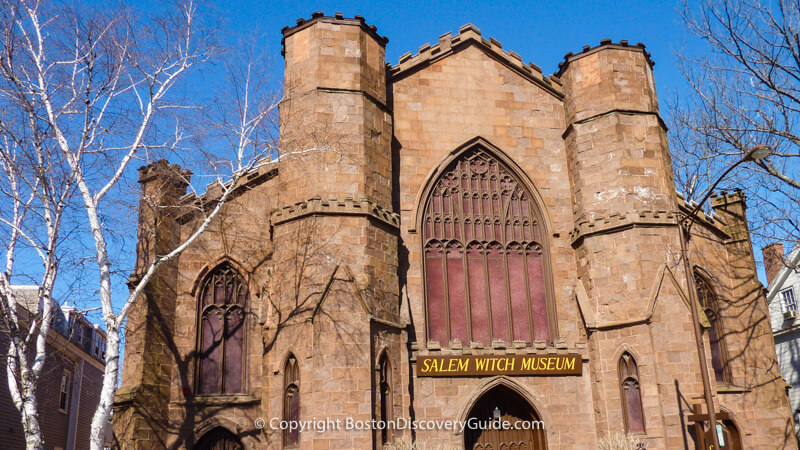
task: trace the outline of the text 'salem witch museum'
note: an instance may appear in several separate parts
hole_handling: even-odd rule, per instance
[[[796,445],[784,383],[777,364],[762,287],[757,278],[741,191],[712,197],[713,215],[700,215],[688,248],[697,286],[689,286],[680,253],[679,221],[691,209],[675,192],[665,125],[659,114],[650,56],[643,45],[606,41],[567,57],[551,77],[469,24],[387,66],[384,55],[387,40],[360,17],[315,15],[283,30],[286,93],[280,108],[282,157],[252,171],[205,235],[152,281],[128,320],[125,370],[115,405],[114,429],[122,448],[255,449],[267,448],[374,449],[394,440],[480,449],[594,449],[601,438],[619,431],[639,435],[650,449],[691,449],[703,438],[703,388],[691,318],[689,289],[696,289],[713,395],[725,448],[792,448]],[[186,175],[180,167],[162,161],[141,168],[140,263],[177,245],[202,219],[190,205],[212,204],[219,191],[212,184],[202,197],[185,196]],[[541,420],[540,430],[377,429],[280,430],[269,426],[283,419],[364,422],[489,421]]]

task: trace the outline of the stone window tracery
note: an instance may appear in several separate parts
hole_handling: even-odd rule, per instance
[[[508,344],[514,341],[523,341],[529,344],[535,340],[550,341],[551,333],[545,286],[545,265],[538,212],[529,192],[516,175],[497,158],[481,147],[475,147],[464,152],[454,160],[434,183],[425,204],[422,228],[425,272],[427,332],[428,340],[437,341],[446,345],[455,339],[466,345],[475,341],[489,346],[493,340],[501,340]]]
[[[206,278],[202,286],[200,297],[198,349],[198,393],[206,395],[211,394],[243,393],[244,384],[243,379],[245,328],[245,309],[248,297],[248,289],[240,275],[229,264],[222,264],[212,271]]]
[[[635,358],[628,352],[624,352],[620,358],[618,369],[620,384],[620,391],[626,432],[632,434],[645,434],[645,424],[642,405],[640,382],[639,381],[638,367]]]

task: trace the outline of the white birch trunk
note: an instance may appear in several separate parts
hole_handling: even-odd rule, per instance
[[[91,428],[90,445],[92,450],[102,450],[104,446],[105,436],[105,431],[108,424],[108,420],[111,414],[119,376],[120,334],[121,330],[113,326],[108,326],[105,364],[102,388],[100,395],[100,400],[92,419]]]

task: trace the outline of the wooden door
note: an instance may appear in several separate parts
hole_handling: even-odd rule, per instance
[[[484,394],[476,403],[471,410],[468,424],[479,424],[482,429],[465,429],[465,448],[475,450],[542,450],[547,448],[545,430],[540,418],[529,404],[517,394],[507,387],[499,386]],[[522,427],[513,427],[506,429],[496,426],[489,426],[490,423],[498,424],[498,417],[500,422],[517,423],[522,426],[522,421],[531,425],[524,429],[517,429]]]

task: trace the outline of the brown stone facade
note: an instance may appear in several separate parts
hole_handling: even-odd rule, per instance
[[[125,370],[115,412],[114,430],[121,448],[204,448],[210,435],[236,448],[377,448],[394,439],[460,448],[490,436],[449,429],[349,429],[307,430],[295,435],[270,427],[270,419],[293,418],[333,422],[468,420],[486,405],[507,404],[511,413],[541,420],[545,432],[516,436],[536,448],[591,449],[605,436],[627,430],[637,432],[650,449],[695,448],[693,406],[701,404],[703,391],[689,305],[689,285],[682,261],[679,222],[692,209],[675,192],[665,126],[659,114],[650,56],[643,45],[607,42],[567,56],[556,75],[548,76],[469,24],[391,65],[385,64],[385,39],[362,19],[317,14],[284,31],[285,95],[280,110],[282,156],[255,168],[202,237],[159,275],[130,313]],[[757,279],[742,192],[713,196],[714,215],[701,215],[692,228],[690,263],[716,296],[713,306],[700,305],[709,367],[722,360],[725,379],[710,374],[715,403],[744,448],[792,448],[792,421],[771,338],[763,289]],[[494,288],[504,279],[509,305],[515,304],[515,279],[546,302],[545,309],[530,307],[531,338],[520,338],[519,316],[509,308],[507,324],[497,311],[491,339],[475,339],[483,316],[469,309],[469,338],[432,340],[431,329],[451,337],[464,330],[452,300],[444,313],[432,304],[434,297],[483,299],[483,287],[435,287],[424,229],[431,224],[425,207],[442,176],[470,154],[487,158],[473,167],[478,175],[486,161],[504,168],[534,210],[536,236],[526,241],[543,271],[520,282],[512,268],[510,249],[501,252],[509,270],[487,281]],[[198,393],[204,317],[199,311],[207,277],[222,264],[238,272],[248,289],[243,325],[241,348],[242,392]],[[143,202],[140,217],[140,262],[177,244],[198,226],[197,205],[214,203],[213,189],[201,198],[180,197],[190,175],[161,161],[142,169]],[[525,375],[419,376],[417,362],[421,356],[544,356],[580,354],[581,375]],[[641,403],[641,417],[623,397],[632,391]],[[501,339],[500,325],[511,327],[507,339]],[[490,253],[488,238],[474,242]],[[446,331],[432,321],[445,317]],[[545,326],[548,340],[535,339]],[[446,281],[466,276],[448,272]]]

